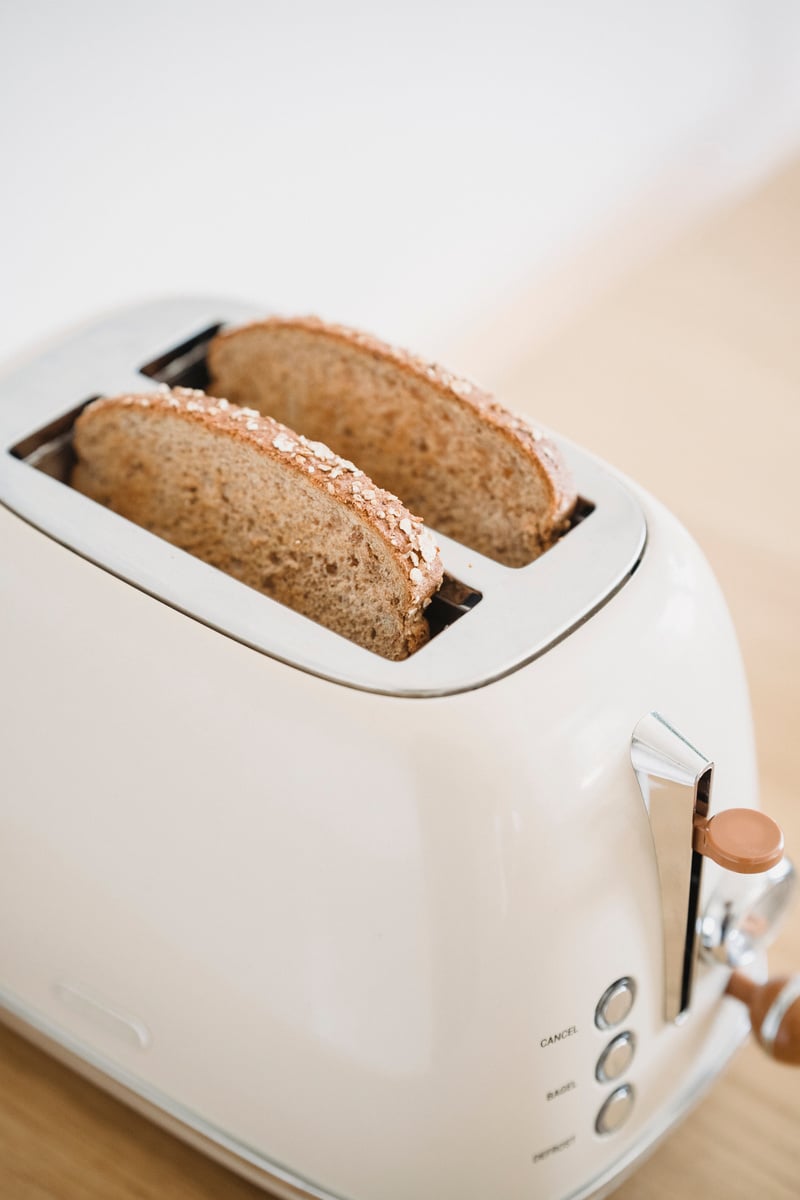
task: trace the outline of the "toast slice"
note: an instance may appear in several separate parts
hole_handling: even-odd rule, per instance
[[[577,498],[569,474],[555,445],[468,382],[362,333],[311,318],[271,318],[218,334],[208,350],[213,390],[231,401],[252,407],[330,445],[336,452],[358,463],[376,482],[395,493],[429,525],[501,563],[516,567],[529,563],[550,546],[567,528]]]
[[[319,443],[310,442],[272,419],[189,389],[102,398],[88,405],[75,424],[74,443],[77,460],[71,483],[80,491],[185,550],[389,660],[406,658],[428,639],[429,631],[423,612],[442,580],[442,565],[433,537],[396,497],[376,487],[364,473]]]

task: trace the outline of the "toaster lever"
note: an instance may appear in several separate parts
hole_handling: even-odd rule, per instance
[[[729,809],[709,818],[713,764],[658,713],[652,712],[639,721],[632,736],[631,759],[648,815],[658,868],[663,930],[665,1020],[677,1021],[689,1006],[699,938],[698,910],[703,860],[708,856],[725,869],[746,874],[765,872],[777,864],[783,856],[783,835],[774,821],[755,809]]]
[[[640,720],[634,730],[631,747],[631,759],[649,818],[657,863],[662,913],[664,969],[664,1011],[666,1020],[675,1022],[688,1007],[696,952],[696,932],[701,873],[703,857],[693,849],[695,822],[708,817],[713,764],[659,714],[652,712]]]
[[[759,810],[739,808],[725,810],[710,819],[696,816],[694,823],[693,849],[699,854],[710,858],[723,868],[741,874],[756,874],[765,872],[776,866],[783,859],[784,841],[782,831],[775,821]]]

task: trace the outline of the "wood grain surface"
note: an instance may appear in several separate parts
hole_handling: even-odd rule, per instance
[[[800,452],[800,164],[790,167],[745,201],[704,222],[594,302],[547,341],[485,382],[496,387],[503,399],[596,451],[642,482],[682,518],[708,554],[729,599],[749,673],[758,741],[764,806],[783,823],[790,851],[800,860],[800,796],[797,721],[800,714],[800,543],[797,496]],[[262,1194],[131,1112],[7,1031],[0,1033],[0,1199],[9,1200],[187,1200],[255,1197]],[[796,1200],[800,1195],[800,1071],[776,1066],[749,1045],[694,1113],[617,1194],[620,1200]],[[770,955],[774,972],[800,969],[800,908]]]

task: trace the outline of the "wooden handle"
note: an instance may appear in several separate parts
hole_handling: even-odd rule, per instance
[[[778,978],[760,985],[739,972],[733,972],[726,992],[748,1006],[753,1031],[760,1045],[779,1062],[800,1066],[800,975]]]
[[[739,808],[722,811],[710,819],[695,816],[694,827],[693,848],[699,853],[710,858],[724,868],[742,874],[761,873],[775,866],[783,858],[784,840],[780,827],[766,814],[754,809]]]

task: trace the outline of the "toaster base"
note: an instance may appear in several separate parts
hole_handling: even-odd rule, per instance
[[[352,1200],[317,1186],[267,1158],[126,1073],[104,1063],[101,1058],[0,989],[0,1021],[14,1031],[126,1105],[247,1180],[271,1192],[279,1200]],[[562,1200],[602,1200],[622,1184],[678,1125],[700,1101],[749,1035],[750,1027],[744,1008],[732,1003],[723,1010],[728,1027],[724,1051],[716,1056],[648,1127],[635,1145],[609,1168],[580,1189],[567,1194]]]

